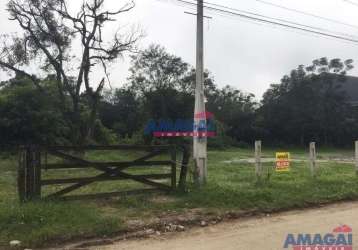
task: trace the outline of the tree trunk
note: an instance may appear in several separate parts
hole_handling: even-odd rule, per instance
[[[91,103],[92,101],[90,117],[89,118],[88,125],[86,133],[85,141],[88,142],[93,138],[95,128],[95,124],[97,116],[98,106],[99,102],[99,98],[98,96],[95,96],[91,97]]]

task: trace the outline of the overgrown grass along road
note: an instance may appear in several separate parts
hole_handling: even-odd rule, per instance
[[[249,158],[253,156],[252,150],[240,149],[232,149],[224,151],[209,151],[209,177],[207,186],[199,191],[191,187],[188,193],[176,193],[168,195],[158,194],[121,197],[103,200],[55,202],[37,202],[20,205],[16,191],[16,172],[17,162],[16,157],[1,160],[0,167],[0,249],[8,245],[10,240],[21,240],[24,246],[36,247],[72,239],[96,236],[111,235],[134,225],[141,225],[152,222],[159,218],[182,215],[194,212],[201,214],[214,214],[220,215],[227,212],[258,211],[266,212],[294,208],[304,207],[308,205],[351,199],[358,199],[358,181],[353,164],[336,163],[331,161],[319,163],[320,173],[316,179],[311,178],[307,162],[293,162],[290,173],[279,173],[271,172],[270,180],[265,180],[261,183],[256,183],[255,179],[254,166],[248,163],[237,163],[235,159]],[[128,181],[93,183],[77,192],[82,193],[118,191],[141,186]],[[106,153],[98,152],[89,156],[93,159],[110,161],[133,158],[138,154],[134,152],[123,154]],[[49,177],[89,176],[95,175],[97,171],[59,170],[56,175],[49,171],[44,173],[44,177]],[[328,150],[319,152],[319,159],[348,158],[353,158],[353,151],[343,150]],[[292,158],[303,158],[307,157],[305,150],[290,150]],[[264,157],[273,158],[275,150],[268,150],[263,152]],[[274,163],[264,163],[266,170],[272,169]],[[53,188],[44,190],[45,193],[54,192]]]

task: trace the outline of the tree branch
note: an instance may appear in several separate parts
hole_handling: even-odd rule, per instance
[[[0,60],[0,66],[1,66],[8,69],[13,71],[17,73],[18,75],[26,77],[31,80],[34,84],[39,90],[44,91],[41,85],[40,84],[40,80],[35,76],[28,73],[23,70],[19,69],[12,65],[8,63],[4,62]]]

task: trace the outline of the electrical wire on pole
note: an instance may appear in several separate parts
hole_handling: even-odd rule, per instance
[[[308,16],[319,19],[324,20],[329,22],[338,24],[353,28],[358,29],[358,26],[356,25],[351,24],[334,19],[321,16],[311,13],[303,11],[277,4],[268,1],[262,0],[254,0],[254,1],[267,5],[282,9],[288,11],[297,13],[303,15]],[[347,0],[342,0],[345,1]]]
[[[194,126],[193,133],[194,131],[193,144],[193,155],[195,167],[194,175],[195,181],[198,186],[202,186],[206,183],[207,179],[207,139],[206,134],[207,130],[206,125],[206,111],[205,107],[204,84],[204,9],[203,0],[197,0],[197,38],[196,61],[196,77],[195,98],[194,121]],[[206,135],[202,135],[203,132]]]
[[[358,7],[358,3],[350,0],[341,0],[343,1],[350,4]]]
[[[241,10],[236,8],[230,7],[223,5],[207,2],[203,2],[208,6],[215,6],[220,8],[237,12],[263,18],[276,21],[283,22],[289,24],[306,28],[308,28],[325,32],[338,34],[338,35],[350,37],[356,39],[358,39],[358,37],[350,34],[341,32],[333,31],[319,27],[303,24],[296,22],[295,22],[281,18],[272,17],[249,11]]]
[[[243,14],[232,11],[217,8],[206,5],[204,5],[204,8],[211,11],[223,14],[225,14],[242,18],[254,21],[261,23],[264,23],[274,25],[281,27],[287,28],[314,34],[326,37],[328,37],[355,43],[358,43],[358,39],[352,37],[355,37],[352,35],[346,36],[337,34],[333,31],[331,31],[331,33],[320,31],[315,30],[314,31],[315,27],[307,25],[296,26],[294,25],[288,24],[289,21],[285,21],[286,23],[275,21],[268,20],[264,18],[252,16],[251,15]],[[185,4],[192,7],[193,5],[197,6],[196,5],[195,3],[183,0],[172,0],[170,1],[178,2],[182,4]],[[306,27],[302,26],[307,26],[307,29]]]
[[[254,1],[273,7],[279,8],[288,11],[311,17],[322,20],[337,24],[356,29],[358,29],[358,26],[344,22],[334,19],[307,12],[296,9],[273,3],[268,1],[262,0],[254,0]],[[204,4],[231,9],[235,9],[230,7],[222,5],[204,1]],[[356,5],[358,6],[358,3],[350,0],[341,0],[351,4]],[[195,2],[197,1],[195,0],[191,0]]]

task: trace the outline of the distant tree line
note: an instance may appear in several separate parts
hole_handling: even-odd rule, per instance
[[[346,72],[353,68],[353,60],[348,60],[342,63],[340,59],[327,60],[326,57],[313,61],[313,64],[307,67],[301,66],[291,72],[291,74],[282,78],[281,83],[272,85],[265,93],[260,107],[257,111],[257,116],[260,121],[259,127],[263,128],[263,137],[274,143],[282,142],[296,145],[298,144],[302,145],[314,140],[324,145],[343,145],[350,144],[357,138],[358,128],[357,124],[358,118],[356,108],[352,107],[348,101],[347,94],[342,87],[346,79]]]
[[[255,96],[241,91],[231,86],[218,87],[210,73],[205,71],[205,90],[207,110],[214,114],[217,137],[209,139],[209,146],[242,146],[250,144],[255,140],[262,139],[268,144],[303,145],[313,140],[321,144],[340,146],[350,144],[356,139],[358,128],[358,111],[349,104],[346,94],[337,82],[344,83],[346,72],[353,68],[351,60],[342,61],[338,59],[329,60],[322,57],[306,67],[300,66],[288,75],[284,76],[279,84],[273,84],[265,93],[261,102],[255,101]],[[93,116],[93,101],[85,96],[89,93],[84,92],[78,97],[79,120],[76,126],[85,126],[90,120],[93,128],[87,143],[109,144],[114,143],[161,143],[166,139],[156,139],[144,134],[144,129],[149,120],[170,119],[189,119],[193,117],[194,103],[195,69],[180,58],[167,52],[164,48],[158,45],[151,45],[147,49],[132,55],[129,80],[119,88],[102,90],[94,119]],[[27,78],[18,73],[13,79],[1,83],[0,94],[0,132],[1,144],[74,144],[73,133],[77,133],[81,128],[73,129],[66,116],[71,114],[61,109],[64,103],[72,103],[71,94],[60,96],[55,75],[49,75],[37,83],[47,88],[46,93],[40,90]]]

